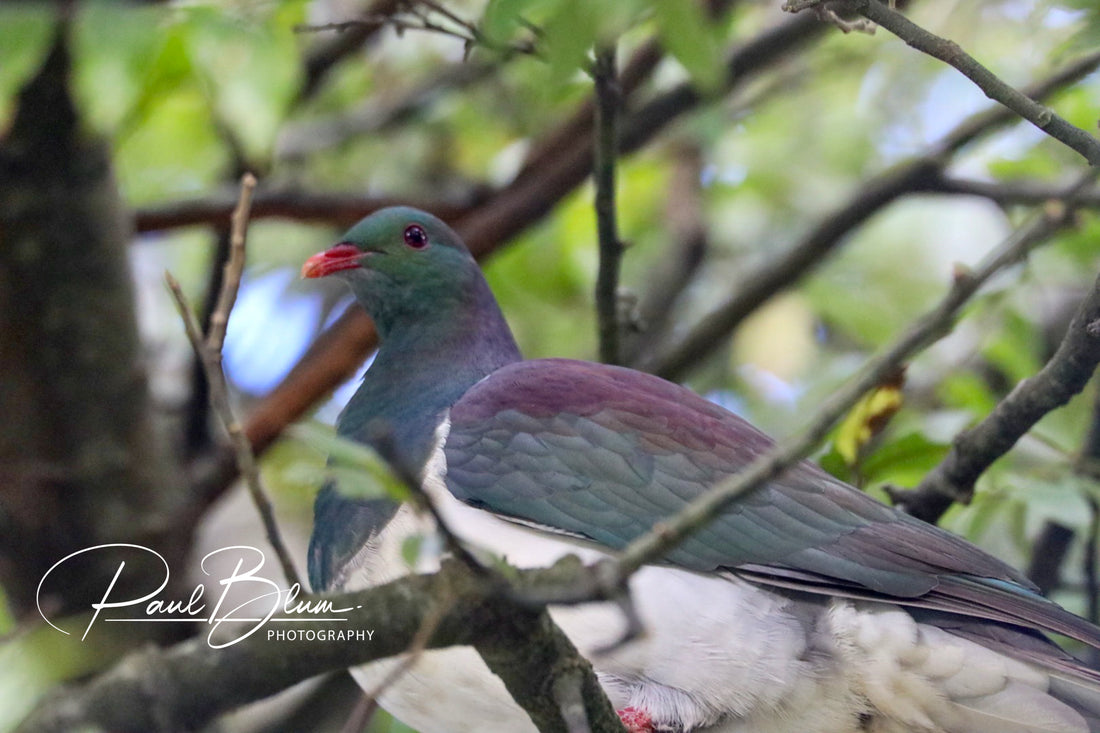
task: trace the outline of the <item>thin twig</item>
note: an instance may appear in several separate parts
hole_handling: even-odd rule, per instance
[[[618,116],[621,96],[617,77],[615,44],[610,44],[597,50],[593,72],[595,95],[596,130],[594,156],[595,206],[598,235],[599,261],[595,295],[597,308],[600,358],[604,363],[621,364],[619,302],[619,282],[623,245],[619,238],[616,216],[616,160],[618,148]]]
[[[211,404],[231,439],[240,473],[245,479],[250,495],[260,514],[268,540],[274,549],[288,583],[292,586],[303,587],[290,555],[283,542],[274,516],[273,508],[260,483],[259,473],[251,445],[231,407],[228,387],[222,366],[221,346],[224,342],[225,328],[234,303],[244,264],[245,254],[244,250],[251,192],[257,182],[250,173],[242,177],[240,202],[233,218],[231,240],[231,255],[226,267],[222,293],[219,297],[218,306],[211,318],[211,335],[205,341],[190,305],[177,280],[169,272],[164,275],[182,320],[188,337],[205,370],[210,390]]]
[[[335,36],[318,41],[307,51],[303,59],[303,82],[293,102],[294,107],[299,107],[316,95],[328,75],[343,60],[356,53],[361,53],[367,44],[378,37],[378,31],[384,27],[383,22],[349,29]],[[396,11],[401,0],[373,0],[364,14],[370,17],[384,17]]]
[[[474,47],[480,47],[503,54],[507,57],[517,54],[539,55],[534,41],[528,39],[499,43],[485,36],[477,25],[459,16],[441,4],[430,0],[409,0],[398,3],[398,8],[395,12],[379,15],[367,15],[354,20],[316,24],[297,24],[293,30],[299,33],[313,33],[325,31],[345,32],[351,30],[373,29],[384,26],[390,26],[399,34],[409,31],[429,32],[456,39],[463,43],[467,53]],[[438,22],[432,15],[434,14],[446,22]]]
[[[227,329],[229,315],[235,303],[237,297],[246,259],[245,246],[253,192],[256,185],[256,179],[252,174],[246,173],[241,177],[240,196],[231,216],[230,246],[229,257],[223,269],[222,285],[216,306],[211,315],[206,341],[207,348],[220,355],[222,350]]]
[[[808,454],[825,436],[834,424],[869,390],[879,384],[909,358],[951,331],[956,314],[989,278],[1006,267],[1017,262],[1039,243],[1071,219],[1071,206],[1066,206],[1050,207],[1029,224],[1016,232],[997,248],[972,272],[958,274],[944,297],[937,306],[920,318],[889,348],[868,362],[860,373],[822,405],[803,434],[778,446],[751,463],[745,470],[715,486],[694,500],[675,516],[661,523],[626,547],[618,558],[618,574],[624,579],[643,565],[663,557],[694,531],[707,524],[728,504],[757,490]],[[1091,174],[1077,186],[1078,190],[1092,180]]]
[[[918,26],[901,13],[876,0],[862,0],[856,8],[865,18],[893,33],[910,46],[942,61],[955,68],[972,81],[990,98],[1000,103],[1034,125],[1045,133],[1082,155],[1093,166],[1100,165],[1100,140],[1065,120],[1048,107],[1039,103],[1007,84],[953,42],[942,38]]]

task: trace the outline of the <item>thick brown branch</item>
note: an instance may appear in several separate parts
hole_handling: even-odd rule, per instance
[[[108,147],[89,133],[70,94],[70,63],[66,24],[61,24],[42,67],[20,92],[17,110],[0,148],[0,409],[0,512],[9,533],[0,562],[0,580],[16,614],[35,607],[37,585],[50,565],[73,551],[105,542],[141,541],[173,559],[182,559],[192,527],[179,521],[177,513],[186,496],[156,430],[145,379],[126,252],[130,235],[128,216],[114,180]],[[112,566],[89,567],[69,583],[49,590],[62,610],[87,606],[115,570]]]
[[[1074,529],[1048,519],[1033,547],[1027,575],[1040,589],[1043,594],[1048,596],[1060,587],[1062,566],[1076,538]],[[1090,424],[1073,467],[1074,474],[1093,481],[1100,479],[1100,392],[1093,399]],[[1096,503],[1091,498],[1089,502],[1093,514],[1086,540],[1086,549],[1083,567],[1085,577],[1086,599],[1089,612],[1088,618],[1095,623],[1098,599],[1095,556],[1097,511]]]
[[[327,597],[335,608],[352,610],[337,615],[349,619],[340,628],[371,633],[371,639],[352,643],[308,643],[268,637],[264,630],[229,646],[213,650],[202,637],[165,649],[151,649],[133,656],[78,689],[58,692],[60,699],[46,699],[18,730],[22,733],[66,732],[92,726],[117,732],[196,729],[225,712],[319,674],[401,654],[442,600],[444,609],[426,646],[431,649],[455,645],[490,644],[529,681],[528,690],[511,690],[543,731],[567,731],[553,693],[560,675],[583,673],[589,718],[595,731],[624,731],[605,696],[588,694],[599,687],[591,668],[543,613],[534,613],[511,604],[498,587],[457,563],[448,563],[436,575],[410,576],[366,591]],[[584,570],[578,563],[562,563],[550,569],[519,571],[516,577],[521,584],[567,584]],[[532,652],[523,656],[506,653],[507,646]]]
[[[284,218],[302,221],[311,221],[339,226],[348,226],[379,209],[399,204],[416,206],[431,211],[445,220],[454,220],[469,211],[474,202],[465,203],[436,200],[417,201],[406,198],[382,198],[340,193],[319,193],[288,189],[257,192],[253,199],[252,218]],[[199,198],[156,206],[147,206],[134,211],[134,226],[139,233],[187,226],[202,225],[226,221],[237,202],[237,191],[228,188],[221,193]]]

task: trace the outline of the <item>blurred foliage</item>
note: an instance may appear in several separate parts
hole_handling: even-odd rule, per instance
[[[988,101],[969,81],[883,32],[871,36],[834,32],[731,99],[717,97],[727,49],[781,20],[779,1],[738,3],[715,19],[687,0],[456,0],[445,5],[479,29],[481,45],[436,32],[389,30],[334,68],[314,96],[300,97],[307,54],[338,32],[295,30],[299,24],[337,22],[357,17],[366,3],[331,0],[237,0],[147,6],[81,2],[74,21],[76,90],[88,130],[112,141],[119,182],[130,205],[168,204],[225,189],[240,167],[259,171],[264,186],[457,201],[512,177],[537,139],[569,116],[591,90],[585,71],[593,44],[618,41],[623,59],[653,36],[669,53],[640,93],[651,96],[688,79],[711,101],[620,166],[620,230],[631,245],[624,263],[623,288],[641,297],[674,243],[668,215],[676,151],[686,142],[702,151],[703,212],[710,243],[702,273],[672,306],[675,334],[723,299],[739,278],[783,251],[871,176],[922,150]],[[976,198],[913,195],[889,207],[851,235],[845,247],[792,291],[769,302],[691,376],[691,385],[780,436],[797,431],[807,413],[869,354],[891,340],[943,292],[957,263],[973,264],[1019,222],[1023,213]],[[865,435],[866,419],[854,416],[821,455],[826,467],[880,495],[883,483],[912,486],[945,455],[955,432],[985,415],[1015,385],[1046,361],[1076,297],[1090,285],[1100,257],[1100,220],[1086,212],[1080,226],[999,279],[970,305],[957,332],[911,364],[900,410],[883,429]],[[584,185],[485,264],[490,282],[527,355],[592,358],[596,351],[593,291],[597,258],[591,189]],[[1072,474],[1072,462],[1091,418],[1091,393],[1050,416],[983,478],[973,504],[954,508],[943,522],[1016,564],[1026,563],[1032,540],[1045,519],[1085,530],[1096,486]],[[329,226],[267,218],[254,224],[243,302],[254,283],[254,306],[235,314],[226,357],[245,409],[282,374],[258,378],[274,351],[299,353],[344,303],[338,283],[298,283],[296,266],[339,234]],[[1025,84],[1100,41],[1100,13],[1092,1],[991,0],[968,3],[914,3],[910,15],[931,30],[954,39],[1012,84]],[[195,299],[202,299],[214,238],[203,226],[139,236],[134,259],[153,386],[167,404],[179,403],[187,388],[187,346],[160,284],[159,271],[172,268]],[[982,180],[1056,182],[1082,165],[1071,151],[1019,123],[963,151],[949,172]],[[11,119],[19,87],[38,66],[52,33],[52,5],[0,4],[0,128]],[[344,449],[312,426],[266,453],[263,470],[281,508],[308,532],[310,497],[324,473],[322,454]],[[49,681],[92,669],[96,655],[73,645],[42,651],[28,637],[0,646],[0,710],[35,699]],[[1095,74],[1052,100],[1054,109],[1085,129],[1095,130],[1100,76]],[[1066,565],[1066,604],[1082,610],[1079,566]],[[464,65],[491,65],[490,72],[450,87],[440,80]],[[346,387],[317,416],[331,423]],[[387,109],[411,99],[406,113],[387,118]],[[14,627],[0,603],[0,635]],[[9,683],[16,668],[29,674],[18,686]],[[28,659],[49,676],[31,676]]]
[[[293,458],[287,464],[283,480],[294,486],[319,486],[327,480],[335,480],[341,492],[353,498],[369,499],[389,497],[402,502],[409,498],[409,489],[376,452],[363,444],[337,435],[333,428],[306,421],[293,426],[289,435],[313,450],[314,454],[312,458],[302,456]]]

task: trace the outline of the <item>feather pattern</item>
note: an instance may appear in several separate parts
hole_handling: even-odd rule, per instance
[[[633,370],[570,360],[549,359],[519,362],[501,368],[469,390],[450,410],[451,430],[445,446],[448,488],[461,500],[493,508],[497,512],[577,532],[616,549],[622,547],[711,486],[738,472],[773,445],[769,439],[744,421],[683,388]],[[856,585],[890,596],[918,597],[938,586],[945,575],[962,574],[1004,582],[990,589],[1034,597],[1029,583],[1017,571],[959,538],[887,507],[807,463],[801,463],[761,490],[736,502],[667,557],[676,564],[705,571],[751,564],[773,564]]]
[[[1100,630],[1041,597],[1021,574],[963,540],[881,504],[808,463],[800,463],[760,490],[739,500],[659,562],[633,574],[629,584],[646,634],[608,654],[599,651],[622,631],[623,615],[610,603],[550,608],[554,619],[592,663],[613,704],[645,713],[656,731],[726,733],[1087,733],[1100,733],[1100,674],[1075,661],[1040,632],[1058,632],[1100,648]],[[522,361],[503,317],[473,259],[453,230],[426,213],[402,207],[378,211],[352,228],[342,244],[307,261],[305,274],[344,277],[378,326],[383,348],[337,424],[340,434],[372,445],[385,434],[405,467],[418,472],[438,509],[464,544],[521,566],[543,566],[570,552],[589,562],[620,548],[769,449],[772,441],[743,421],[682,387],[631,370],[567,360]],[[431,532],[431,520],[389,500],[356,500],[327,485],[318,496],[309,573],[315,588],[358,588],[438,566],[441,543],[426,541],[411,568],[401,553],[409,536]],[[534,727],[472,649],[428,651],[382,697],[383,704],[425,733],[530,733]],[[391,660],[354,670],[368,690],[393,668]]]

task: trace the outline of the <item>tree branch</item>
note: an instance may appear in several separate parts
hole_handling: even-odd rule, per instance
[[[35,608],[38,583],[52,563],[81,548],[126,539],[154,546],[174,561],[183,559],[193,526],[179,521],[179,510],[188,497],[166,447],[155,429],[134,308],[134,285],[126,262],[130,223],[113,175],[110,153],[105,143],[89,133],[70,92],[71,76],[67,21],[57,23],[54,41],[38,71],[20,90],[16,110],[0,146],[0,392],[0,514],[11,531],[0,559],[0,578],[16,615]],[[116,569],[94,562],[68,584],[52,589],[61,610],[88,606]],[[20,543],[8,546],[13,535]]]
[[[479,205],[459,211],[441,205],[410,203],[442,217],[456,227],[476,257],[481,258],[547,214],[561,199],[583,181],[592,167],[592,142],[587,135],[564,136],[552,131],[545,139],[563,141],[553,156],[547,156],[537,175],[519,174],[510,184]],[[258,454],[271,444],[288,424],[297,419],[320,398],[352,375],[376,344],[376,333],[364,311],[353,306],[319,337],[282,382],[265,397],[249,417],[244,429]],[[730,56],[728,85],[732,88],[783,59],[786,54],[818,37],[823,25],[808,17],[788,21],[735,50]],[[624,122],[630,129],[630,140],[621,142],[621,151],[638,148],[678,115],[687,112],[701,101],[686,83],[656,98]],[[231,454],[224,453],[195,467],[193,482],[202,496],[213,499],[237,473]],[[369,208],[361,197],[347,225],[377,208],[399,202],[371,199]],[[181,225],[181,216],[154,218],[152,211],[138,220],[138,224]],[[283,196],[278,203],[300,212],[296,196]],[[317,207],[311,207],[312,218],[331,220]],[[257,196],[253,210],[263,212],[264,196]],[[638,74],[649,63],[639,61]],[[204,215],[210,215],[209,207],[200,207]],[[223,200],[221,212],[232,205]],[[195,214],[194,208],[179,213]],[[192,218],[185,223],[198,223]]]
[[[975,271],[958,275],[941,302],[915,322],[892,346],[867,363],[859,374],[828,399],[798,438],[788,441],[756,460],[740,473],[714,487],[693,501],[674,517],[655,526],[653,531],[633,541],[619,556],[617,570],[620,579],[627,577],[644,564],[661,558],[693,532],[710,522],[728,504],[758,489],[809,453],[825,436],[831,427],[868,391],[881,383],[908,359],[951,331],[956,314],[991,276],[1024,257],[1035,245],[1072,219],[1071,207],[1068,203],[1045,212],[1033,223],[1017,232],[985,258]],[[1075,362],[1100,360],[1100,287],[1099,283],[1087,307],[1075,321],[1081,333],[1073,357],[1066,356]],[[1061,379],[1071,379],[1077,373],[1064,368],[1057,371]],[[1093,180],[1091,171],[1086,181]],[[1081,353],[1087,349],[1087,358]]]
[[[249,173],[242,177],[240,198],[232,216],[230,242],[230,256],[225,265],[222,285],[215,309],[211,315],[209,330],[205,338],[179,283],[167,272],[166,279],[193,348],[202,363],[209,387],[211,404],[223,424],[233,444],[238,468],[245,479],[250,495],[260,514],[268,541],[274,549],[288,583],[299,588],[303,587],[289,552],[282,541],[271,504],[262,487],[252,447],[234,414],[230,403],[228,387],[222,366],[222,350],[230,313],[235,302],[245,263],[245,246],[252,192],[256,184],[255,178]]]
[[[749,314],[764,302],[791,285],[838,247],[846,235],[895,199],[921,186],[924,179],[934,174],[940,164],[939,160],[922,157],[891,169],[877,176],[862,187],[839,209],[825,218],[804,237],[781,256],[768,262],[740,281],[732,296],[699,321],[681,340],[641,359],[636,367],[671,380],[679,379],[708,354]]]
[[[1100,166],[1100,140],[1068,122],[1047,107],[1036,102],[1027,95],[1013,88],[983,66],[955,43],[932,34],[878,0],[861,0],[856,9],[867,19],[891,32],[910,46],[955,68],[972,81],[990,98],[1000,103],[1047,134],[1080,154],[1093,166]]]
[[[638,360],[634,366],[673,380],[678,379],[710,352],[750,313],[771,297],[794,283],[842,244],[847,234],[879,210],[903,195],[918,191],[935,190],[944,184],[942,169],[953,155],[980,136],[1016,119],[1012,112],[1002,107],[995,107],[965,119],[942,139],[933,144],[922,154],[877,175],[852,194],[846,203],[822,220],[784,254],[766,263],[743,279],[728,299],[716,307],[676,343],[660,346]],[[1100,52],[1093,52],[1082,57],[1028,88],[1029,95],[1042,99],[1065,85],[1081,78],[1100,66]]]
[[[977,479],[994,461],[1006,452],[1044,415],[1065,403],[1084,388],[1100,361],[1100,278],[1093,290],[1080,306],[1056,352],[1037,374],[1020,382],[1006,398],[980,423],[958,435],[945,459],[925,476],[916,489],[892,492],[893,500],[915,516],[934,523],[954,501],[969,502]],[[1071,221],[1075,203],[1072,190],[1063,203],[1051,204],[1017,235],[1028,249],[1035,246]],[[1075,187],[1079,190],[1091,183],[1100,170],[1094,169]]]
[[[1002,206],[1021,205],[1039,205],[1064,194],[1065,184],[1034,180],[1023,180],[999,182],[967,179],[945,175],[940,175],[923,190],[933,193],[969,195],[987,199]],[[1077,200],[1079,207],[1100,207],[1100,188],[1094,187],[1081,193]]]
[[[434,69],[430,76],[392,102],[382,102],[375,98],[368,99],[360,106],[346,113],[297,123],[288,123],[279,134],[275,154],[279,159],[298,159],[314,153],[335,148],[354,138],[382,132],[427,114],[435,102],[446,98],[446,94],[463,90],[485,79],[498,69],[497,65],[471,60],[467,60],[442,69]]]
[[[309,51],[305,59],[304,80],[295,103],[297,107],[312,97],[320,88],[329,71],[341,61],[357,51],[377,34],[385,25],[382,19],[396,11],[403,0],[376,0],[365,10],[365,14],[376,19],[373,24],[362,24],[348,29],[332,38],[315,44]]]
[[[1048,520],[1044,525],[1033,547],[1027,575],[1040,589],[1043,594],[1048,596],[1061,586],[1061,569],[1075,538],[1075,530],[1052,520]],[[1095,481],[1100,480],[1100,392],[1093,399],[1090,423],[1083,441],[1081,449],[1073,465],[1073,472],[1083,478]],[[1097,528],[1097,508],[1090,498],[1090,506],[1093,514],[1086,540],[1086,548],[1084,564],[1086,593],[1090,611],[1089,619],[1095,622],[1097,618],[1091,613],[1098,601],[1096,590],[1097,586],[1094,548],[1089,548],[1089,543],[1095,545]]]
[[[671,322],[675,302],[697,273],[709,247],[701,182],[703,163],[702,151],[696,143],[682,141],[673,146],[673,166],[664,212],[670,239],[668,255],[660,258],[646,278],[646,289],[642,294],[637,305],[634,327],[626,330],[624,355],[626,363],[637,363],[649,343],[658,343],[666,336]]]
[[[331,601],[331,608],[348,609],[342,630],[371,632],[371,638],[358,643],[310,643],[277,637],[275,629],[260,632],[222,649],[213,649],[199,637],[166,649],[150,649],[127,657],[114,668],[78,688],[59,692],[57,697],[44,700],[20,727],[19,733],[60,733],[89,727],[121,733],[199,728],[226,711],[275,693],[312,676],[402,654],[441,601],[444,609],[425,647],[431,649],[459,645],[491,644],[520,671],[513,676],[529,679],[529,693],[512,692],[540,712],[533,717],[541,731],[568,731],[552,692],[561,676],[583,673],[589,719],[595,731],[624,731],[606,696],[588,694],[589,689],[600,689],[590,666],[546,616],[516,606],[498,584],[473,573],[459,563],[447,562],[435,575],[413,575],[357,593],[311,597]],[[552,568],[515,571],[518,585],[567,584],[585,571],[575,560],[562,562]],[[534,651],[523,657],[504,652],[508,645]]]
[[[597,312],[600,360],[610,364],[621,364],[619,302],[619,280],[623,246],[619,238],[616,209],[616,159],[618,148],[618,118],[622,92],[618,87],[616,67],[616,44],[597,49],[593,71],[596,117],[596,131],[594,156],[595,210],[597,223],[599,260],[595,297]]]
[[[1041,594],[1048,597],[1057,589],[1061,582],[1061,568],[1074,539],[1074,530],[1057,522],[1048,520],[1033,545],[1029,564],[1025,574],[1039,589]]]
[[[431,211],[445,220],[452,221],[469,212],[478,201],[474,198],[467,202],[456,202],[441,200],[411,200],[407,198],[374,197],[345,193],[320,193],[291,189],[258,191],[253,198],[252,218],[283,218],[304,221],[311,221],[339,226],[348,226],[379,209],[396,205],[411,205]],[[207,225],[225,220],[231,213],[237,201],[237,191],[228,188],[220,193],[193,199],[139,208],[134,212],[134,227],[139,232],[150,232],[186,226]]]

